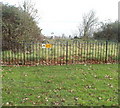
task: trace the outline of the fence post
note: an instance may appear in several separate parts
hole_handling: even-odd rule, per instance
[[[68,41],[66,41],[66,66],[68,63]]]
[[[23,46],[24,50],[23,55],[24,62],[23,65],[25,65],[25,61],[26,63],[25,58],[25,42],[27,41],[23,41]]]
[[[108,51],[108,41],[106,41],[106,52],[105,59],[105,63],[107,63],[107,59]]]

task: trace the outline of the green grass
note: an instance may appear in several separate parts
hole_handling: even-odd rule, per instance
[[[16,106],[66,106],[102,106],[100,105],[109,106],[117,106],[118,104],[118,65],[116,64],[98,64],[100,65],[94,64],[96,65],[79,65],[57,66],[36,66],[28,67],[30,66],[23,67],[19,67],[15,66],[11,67],[3,67],[2,77],[3,79],[2,84],[3,82],[3,89],[2,93],[3,99],[3,105],[6,106],[11,106],[9,105]]]

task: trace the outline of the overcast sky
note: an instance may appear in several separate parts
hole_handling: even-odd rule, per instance
[[[96,13],[96,17],[98,17],[99,21],[104,21],[109,19],[112,21],[114,21],[118,19],[118,1],[120,0],[31,0],[33,4],[34,3],[35,3],[35,7],[38,11],[38,15],[39,15],[41,19],[39,21],[39,26],[43,29],[42,33],[46,35],[51,35],[51,32],[54,32],[54,35],[60,35],[64,33],[64,34],[68,36],[68,35],[72,35],[77,32],[77,27],[81,21],[84,13],[88,13],[90,10],[94,10]],[[7,4],[16,5],[17,7],[18,3],[22,3],[23,0],[0,0],[0,2],[9,3]]]

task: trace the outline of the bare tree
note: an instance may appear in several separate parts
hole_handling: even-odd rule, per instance
[[[36,14],[38,14],[38,10],[36,9],[35,8],[35,4],[30,1],[32,0],[24,0],[19,6],[19,8],[23,9],[25,12],[29,13],[29,14],[32,18],[38,22],[40,19],[38,15]],[[21,6],[21,4],[22,4],[22,5]]]
[[[81,20],[83,20],[81,24],[80,24],[78,28],[79,32],[79,36],[81,36],[85,39],[89,39],[87,38],[90,37],[91,33],[92,34],[94,27],[97,22],[98,19],[95,17],[95,13],[92,9],[89,13],[83,15],[83,19]]]

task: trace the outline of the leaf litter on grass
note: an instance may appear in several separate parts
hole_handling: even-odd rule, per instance
[[[13,67],[19,69],[12,69],[12,71],[15,75],[14,76],[10,73],[9,68],[5,68],[9,71],[4,70],[8,75],[4,77],[4,81],[3,85],[4,84],[3,88],[4,88],[13,83],[11,79],[12,79],[16,80],[14,82],[14,86],[12,85],[5,92],[5,88],[2,94],[5,95],[4,102],[4,103],[9,102],[10,98],[13,100],[13,105],[17,103],[19,104],[17,105],[53,105],[57,106],[62,105],[102,105],[110,105],[117,104],[117,98],[114,97],[117,96],[117,76],[117,72],[113,74],[112,70],[116,69],[115,66],[110,65],[111,69],[110,71],[107,66],[103,65],[85,65],[87,66],[81,65],[77,65],[75,66],[66,66],[61,66],[57,67],[53,66],[49,67],[30,67],[26,69],[25,67]],[[24,83],[25,84],[21,83],[23,86],[24,84],[23,88],[17,88],[18,86],[15,86],[15,84],[17,85],[19,80],[25,80]],[[19,99],[26,101],[23,103],[19,103],[18,100],[14,100],[11,96],[15,97],[21,97]],[[11,91],[11,95],[8,96],[4,94],[8,91]],[[24,69],[24,74],[18,74],[17,76],[17,71],[22,72]],[[23,77],[18,77],[18,75],[23,75],[24,79]],[[19,94],[19,93],[21,90],[23,94]],[[112,78],[116,80],[114,80],[110,79]],[[112,85],[114,87],[109,87]],[[27,87],[31,87],[30,89]],[[18,94],[18,95],[19,96],[16,95],[14,94]],[[40,68],[40,71],[39,70],[38,68]],[[41,71],[42,68],[43,71]],[[24,76],[24,75],[28,75],[26,76]],[[18,79],[21,78],[23,79]],[[14,92],[12,91],[15,90]],[[115,98],[110,98],[113,97]]]

